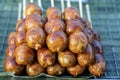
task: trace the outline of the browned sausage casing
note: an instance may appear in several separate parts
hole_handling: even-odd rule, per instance
[[[74,75],[72,76],[76,77],[80,75],[84,72],[85,68],[86,67],[81,66],[78,64],[76,64],[76,65],[68,67],[67,68],[67,72],[68,70],[69,74]]]
[[[92,30],[94,37],[94,39],[100,41],[101,40],[100,35],[96,30]]]
[[[37,62],[33,62],[35,63],[29,64],[26,66],[26,71],[29,76],[35,76],[41,73],[44,73],[45,72],[45,68],[44,68]]]
[[[91,46],[91,45],[88,44],[86,51],[83,53],[78,53],[77,57],[78,63],[82,66],[86,66],[90,65],[93,61],[94,59],[94,55],[93,50]]]
[[[18,20],[18,21],[16,25],[16,32],[17,32],[21,31],[26,30],[25,23],[25,19],[22,19]]]
[[[16,47],[15,40],[16,32],[11,32],[8,37],[8,45],[15,45]]]
[[[18,46],[24,43],[25,42],[27,41],[25,41],[26,35],[26,31],[24,30],[22,31],[20,31],[16,33],[15,41],[16,45],[17,46]]]
[[[21,44],[23,45],[18,45],[20,46],[16,47],[15,51],[14,55],[15,53],[15,60],[17,64],[24,65],[31,64],[33,62],[34,58],[34,51],[25,44]]]
[[[99,53],[103,55],[104,51],[103,53],[103,48],[101,43],[99,42],[101,41],[95,40],[94,39],[93,44],[94,53]]]
[[[66,22],[66,32],[68,35],[76,31],[76,30],[83,31],[84,27],[83,23],[78,19],[71,19],[67,21]]]
[[[89,69],[90,73],[96,76],[101,76],[103,73],[104,75],[106,64],[105,60],[101,54],[95,54],[95,60],[89,67]]]
[[[16,75],[21,75],[22,74],[24,70],[24,66],[23,65],[19,65],[16,63],[14,58],[10,56],[6,57],[4,64],[4,69],[6,72],[10,72]]]
[[[94,35],[91,30],[92,29],[89,29],[85,28],[84,31],[83,31],[86,36],[88,40],[89,44],[92,44],[94,40]]]
[[[47,67],[55,64],[56,56],[56,54],[51,52],[50,50],[46,48],[41,48],[43,49],[39,49],[37,53],[37,57],[39,64],[43,67]]]
[[[33,14],[37,14],[42,15],[42,11],[40,7],[34,3],[30,3],[26,6],[25,13],[26,18],[27,16]]]
[[[49,33],[60,30],[61,31],[65,31],[65,25],[63,21],[59,19],[53,19],[49,20],[45,25],[45,28],[44,28],[47,34],[48,33]]]
[[[67,36],[64,32],[60,31],[56,31],[54,32],[53,32],[49,34],[48,35],[46,39],[46,42],[49,49],[53,52],[58,52],[64,50],[66,48],[68,40],[67,42]]]
[[[60,64],[56,64],[52,66],[50,66],[47,68],[47,72],[49,75],[58,76],[62,75],[64,73],[65,69],[65,68],[60,65]]]
[[[66,67],[73,66],[76,62],[76,58],[75,54],[71,52],[68,50],[64,51],[58,52],[58,61],[62,67]]]
[[[74,7],[69,7],[65,9],[64,14],[64,20],[75,19],[75,18],[79,19],[80,17],[79,11]]]
[[[16,45],[9,45],[6,50],[6,57],[10,56],[13,57],[14,57],[14,52],[16,47],[14,46]]]
[[[62,17],[61,12],[58,8],[54,7],[49,7],[46,12],[46,16],[47,20],[56,19],[61,19]]]
[[[87,47],[88,42],[87,39],[87,38],[83,32],[77,31],[73,33],[69,36],[69,49],[74,53],[81,53],[85,51]]]
[[[80,18],[80,19],[84,25],[85,28],[90,29],[91,26],[89,21],[88,20],[84,18]]]
[[[26,41],[28,46],[36,50],[38,50],[38,49],[43,47],[45,44],[46,35],[43,29],[39,27],[34,27],[30,29],[29,29],[26,34]]]
[[[25,26],[27,30],[28,30],[33,27],[41,27],[42,28],[44,24],[44,22],[42,16],[38,14],[32,14],[28,16],[27,15],[25,22]]]

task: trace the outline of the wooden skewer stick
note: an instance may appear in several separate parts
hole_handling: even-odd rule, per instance
[[[18,20],[21,19],[21,15],[22,7],[21,1],[18,5]]]
[[[70,0],[67,0],[67,7],[71,7],[71,3]]]
[[[54,7],[54,0],[51,0],[51,7]]]
[[[61,0],[61,9],[63,13],[64,11],[64,0]]]
[[[42,3],[41,0],[38,0],[38,4],[43,11]]]
[[[82,0],[79,0],[79,6],[80,16],[83,17],[83,13],[82,4]]]
[[[25,12],[26,0],[23,0],[23,18],[25,18]]]
[[[89,4],[86,4],[86,9],[88,20],[89,20],[91,24],[90,28],[91,27],[92,30],[92,24],[90,12]]]
[[[29,1],[32,3],[35,1],[31,0]]]

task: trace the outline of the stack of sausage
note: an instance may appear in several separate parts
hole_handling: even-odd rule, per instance
[[[79,76],[80,75],[87,69],[88,69],[90,73],[97,76],[101,76],[104,72],[106,63],[104,58],[103,55],[103,50],[102,46],[100,42],[100,36],[98,32],[90,28],[90,24],[88,20],[81,18],[77,9],[73,7],[69,7],[65,9],[64,13],[64,17],[58,8],[54,7],[50,7],[46,12],[46,21],[42,16],[42,11],[40,7],[33,3],[29,3],[26,7],[25,15],[26,17],[25,19],[21,19],[17,22],[16,27],[16,32],[11,32],[8,38],[8,46],[6,50],[6,57],[4,65],[4,69],[6,72],[10,72],[16,75],[22,75],[26,74],[30,76],[34,76],[42,73],[46,73],[50,75],[56,76],[60,76],[61,75],[66,71],[71,75],[75,77]]]

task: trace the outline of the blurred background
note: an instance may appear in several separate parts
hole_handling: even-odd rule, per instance
[[[93,29],[98,30],[96,31],[100,32],[101,38],[103,40],[101,40],[104,50],[104,54],[107,64],[105,74],[99,79],[120,79],[120,0],[85,0],[85,2],[83,2],[83,17],[86,18],[87,18],[86,10],[85,7],[86,3],[88,3],[90,8],[91,19],[92,23]],[[7,38],[9,33],[16,30],[15,29],[15,28],[18,17],[18,3],[21,2],[22,4],[22,0],[0,0],[0,69],[1,73],[3,71],[3,67],[5,55],[5,50],[7,46]],[[45,12],[47,8],[51,6],[50,4],[50,0],[40,0],[42,1],[43,13],[44,18],[45,16]],[[79,10],[79,5],[77,0],[71,0],[71,5],[77,7]],[[55,6],[61,9],[61,7],[60,0],[54,0],[55,4]],[[67,0],[64,0],[64,5],[66,9],[67,6]],[[37,5],[37,0],[35,0],[34,1]],[[30,0],[26,0],[28,4],[29,1]],[[89,2],[86,2],[87,1]]]

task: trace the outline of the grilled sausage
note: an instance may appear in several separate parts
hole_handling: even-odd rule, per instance
[[[105,70],[106,64],[105,60],[101,54],[95,54],[95,61],[90,65],[89,66],[89,72],[94,75],[96,76],[100,76],[104,74]]]
[[[29,76],[35,76],[45,72],[45,68],[44,68],[37,62],[33,62],[32,64],[28,64],[26,67],[26,71]]]
[[[10,56],[9,56],[7,57],[6,58],[4,64],[4,68],[5,72],[10,72],[16,75],[22,75],[23,72],[25,67],[22,65],[17,64],[15,61],[14,57]]]
[[[8,37],[8,45],[15,45],[16,47],[15,40],[16,32],[11,32]]]
[[[83,23],[78,19],[71,19],[67,21],[66,22],[66,33],[69,35],[74,32],[78,30],[81,31],[83,31],[84,27]]]
[[[66,67],[73,66],[76,62],[76,58],[75,54],[71,52],[68,50],[64,51],[58,52],[58,61],[62,67]]]
[[[50,50],[46,48],[41,48],[43,49],[39,49],[37,53],[37,57],[38,61],[41,66],[46,68],[47,67],[55,64],[56,56],[56,54],[51,52]]]
[[[26,6],[25,13],[26,18],[27,16],[33,14],[37,14],[42,15],[42,10],[39,6],[34,3],[30,3]]]
[[[25,20],[25,26],[27,30],[28,30],[33,27],[39,27],[43,28],[44,24],[44,21],[41,15],[37,14],[32,14],[28,16],[27,16]]]
[[[57,52],[61,51],[65,49],[67,45],[67,37],[65,33],[61,31],[56,31],[54,32],[53,32],[49,34],[48,35],[46,39],[46,42],[49,49],[53,52]]]
[[[79,10],[78,12],[77,8],[73,7],[69,7],[65,9],[64,14],[64,20],[75,19],[75,18],[79,19],[80,17]]]
[[[50,66],[47,68],[47,73],[50,75],[55,76],[59,76],[63,74],[65,70],[66,69],[59,64],[54,64],[56,65]]]
[[[56,19],[61,19],[62,17],[61,12],[58,8],[54,7],[49,7],[46,12],[46,16],[47,20]]]
[[[83,32],[77,31],[73,33],[69,36],[69,49],[74,53],[81,53],[85,51],[87,47],[88,42],[87,39],[87,38]]]
[[[77,58],[78,63],[82,66],[86,66],[90,65],[93,61],[94,59],[94,55],[93,50],[91,46],[91,45],[88,44],[86,51],[83,53],[78,53]]]
[[[47,34],[48,33],[49,33],[60,30],[61,31],[65,31],[65,25],[63,21],[59,19],[53,19],[49,20],[45,25],[45,28],[44,28]]]
[[[43,29],[39,27],[34,27],[30,29],[29,29],[26,34],[26,41],[28,46],[36,50],[38,50],[38,49],[43,47],[45,44],[46,35]]]
[[[25,23],[25,19],[22,19],[18,20],[18,21],[16,25],[16,32],[17,32],[21,31],[26,30]]]
[[[68,67],[67,68],[68,73],[74,76],[75,77],[79,76],[80,75],[84,72],[85,68],[86,67],[81,66],[78,64],[76,64],[76,65]]]
[[[14,55],[15,53],[15,60],[17,64],[24,65],[31,64],[33,62],[35,54],[34,55],[34,51],[25,44],[21,44],[23,45],[18,45],[20,46],[16,47],[15,51]]]
[[[26,36],[26,31],[24,30],[22,31],[20,31],[16,33],[15,41],[16,45],[17,46],[18,46],[26,42],[25,40]]]

